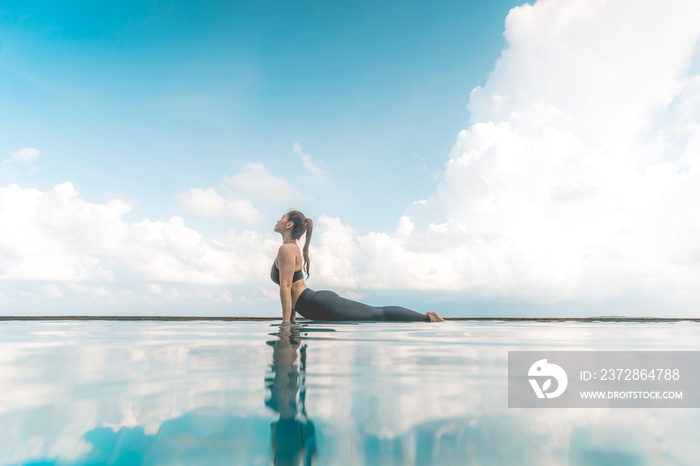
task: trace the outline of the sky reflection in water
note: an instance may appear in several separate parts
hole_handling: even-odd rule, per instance
[[[443,324],[401,323],[300,323],[289,327],[269,322],[77,322],[0,322],[0,420],[5,432],[0,438],[0,464],[292,464],[660,464],[693,464],[700,455],[700,409],[507,409],[507,350],[700,350],[700,325],[693,323],[560,323],[448,322]]]

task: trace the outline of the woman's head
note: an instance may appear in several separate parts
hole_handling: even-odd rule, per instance
[[[295,210],[291,210],[285,214],[287,226],[290,222],[292,224],[291,229],[291,237],[295,240],[299,240],[303,234],[307,231],[308,225],[310,221],[304,214],[300,212]]]
[[[309,218],[299,211],[291,210],[281,218],[283,219],[277,224],[285,230],[289,230],[291,238],[298,241],[302,235],[306,234],[305,243],[302,249],[304,262],[304,269],[308,279],[309,273],[310,260],[309,257],[309,246],[313,228],[313,221]],[[278,231],[279,226],[274,229]]]

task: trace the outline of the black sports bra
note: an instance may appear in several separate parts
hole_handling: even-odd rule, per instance
[[[272,281],[278,285],[280,285],[279,270],[274,261],[273,263],[270,275]],[[303,273],[301,269],[294,272],[293,278],[293,282],[300,281],[298,280],[303,280]]]

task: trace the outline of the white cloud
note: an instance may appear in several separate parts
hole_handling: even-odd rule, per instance
[[[565,2],[542,0],[532,6],[527,4],[513,9],[507,17],[505,34],[508,44],[484,88],[477,88],[472,93],[469,106],[473,123],[510,121],[519,130],[535,130],[551,125],[575,135],[588,145],[613,140],[625,140],[650,127],[651,116],[672,102],[686,84],[681,75],[697,39],[697,4],[691,0],[636,2],[632,1],[574,0]]]
[[[109,250],[128,246],[114,244],[112,239],[123,232],[123,223],[118,219],[132,207],[118,200],[102,205],[91,205],[77,198],[78,194],[70,183],[64,183],[45,193],[34,189],[23,189],[16,185],[0,188],[0,223],[3,227],[0,231],[0,247],[5,252],[0,258],[0,278],[17,280],[78,281],[93,277],[112,279],[112,274],[101,266],[100,262],[90,253],[89,248]]]
[[[213,188],[209,188],[205,190],[200,188],[191,188],[185,193],[178,194],[175,198],[187,210],[206,217],[219,217],[232,219],[247,223],[254,223],[262,221],[262,217],[252,204],[248,199],[232,198],[226,199]]]
[[[314,231],[315,236],[312,241],[311,258],[312,265],[311,276],[319,286],[343,290],[347,296],[347,290],[360,289],[384,289],[403,290],[407,289],[458,290],[465,287],[464,276],[456,270],[454,251],[450,251],[439,245],[437,249],[431,250],[424,244],[416,244],[416,238],[411,237],[415,227],[408,217],[404,216],[399,219],[395,234],[373,232],[363,235],[357,235],[353,229],[343,224],[340,219],[320,215]]]
[[[406,237],[406,238],[410,237],[415,227],[408,216],[402,216],[399,221],[396,231],[396,235],[400,237]]]
[[[484,87],[473,90],[471,97],[472,127],[460,133],[445,168],[443,180],[432,197],[408,209],[417,218],[401,219],[396,234],[376,233],[355,237],[338,219],[320,222],[319,237],[328,234],[319,256],[345,255],[345,262],[335,263],[328,272],[340,284],[340,272],[350,275],[346,286],[365,288],[409,288],[471,290],[473,294],[549,302],[563,299],[592,300],[639,294],[662,300],[700,300],[700,292],[693,278],[700,275],[700,212],[696,206],[700,191],[700,76],[689,74],[688,64],[700,37],[700,12],[695,1],[653,2],[571,0],[567,2],[545,0],[513,9],[507,18],[505,35],[509,43]]]
[[[700,199],[697,157],[688,152],[700,134],[687,124],[679,124],[697,103],[697,77],[683,75],[700,33],[697,27],[700,17],[693,2],[591,2],[585,1],[557,2],[546,0],[513,9],[507,18],[505,36],[510,42],[484,88],[475,89],[470,100],[473,126],[460,133],[445,170],[444,182],[428,204],[444,212],[443,220],[433,227],[433,241],[449,240],[461,243],[463,254],[453,250],[454,258],[470,259],[474,268],[488,272],[471,283],[481,288],[551,299],[573,296],[602,298],[641,291],[677,298],[696,294],[688,277],[698,273],[698,264],[687,261],[692,252],[700,249],[696,233],[700,226],[693,199]],[[463,239],[449,238],[455,231]]]
[[[175,199],[188,211],[207,217],[216,217],[232,219],[245,223],[258,223],[262,221],[263,217],[253,204],[252,200],[279,202],[287,204],[300,200],[297,190],[286,180],[270,174],[262,163],[248,163],[242,166],[241,171],[233,175],[223,177],[225,195],[220,194],[213,188],[191,188],[187,192],[176,195]]]
[[[269,201],[287,204],[298,201],[300,198],[293,186],[285,179],[270,174],[262,163],[248,163],[244,165],[239,173],[229,176],[224,176],[224,182],[234,188],[234,189],[254,198]]]
[[[325,178],[325,172],[320,168],[314,164],[310,155],[304,152],[302,146],[296,141],[293,146],[293,152],[299,156],[307,172],[312,175],[318,179],[322,179]]]
[[[10,153],[10,160],[15,163],[19,163],[30,164],[34,163],[39,157],[40,153],[36,148],[22,148],[18,150]]]
[[[359,262],[362,258],[359,253],[354,230],[347,226],[343,225],[340,219],[320,216],[314,230],[311,243],[312,247],[310,253],[311,267],[310,274],[320,285],[336,289],[350,289],[357,288],[359,279],[358,272]]]
[[[103,204],[95,204],[83,201],[71,183],[63,183],[46,192],[33,189],[23,189],[16,185],[0,188],[0,269],[0,280],[25,281],[66,282],[73,293],[106,297],[114,294],[114,287],[128,287],[135,283],[149,282],[148,292],[154,293],[158,283],[179,283],[210,286],[228,286],[260,281],[269,272],[269,263],[277,245],[271,234],[265,235],[247,231],[214,241],[205,240],[202,235],[186,226],[182,218],[173,217],[167,221],[144,220],[133,223],[121,219],[132,208],[129,203],[116,199]],[[56,296],[58,288],[52,284],[44,290]]]
[[[41,153],[35,148],[21,148],[16,151],[10,153],[10,157],[6,159],[2,162],[2,168],[7,169],[11,167],[23,167],[27,168],[31,171],[35,171],[39,169],[34,165]]]
[[[85,286],[74,283],[69,283],[68,287],[73,293],[95,297],[105,298],[109,297],[113,294],[102,286]]]
[[[59,299],[63,298],[63,295],[60,290],[56,285],[51,284],[47,284],[43,286],[44,296],[51,299]]]

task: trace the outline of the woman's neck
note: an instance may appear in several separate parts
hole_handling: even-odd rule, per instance
[[[290,234],[286,232],[282,234],[283,244],[292,243],[296,244],[296,240],[291,237],[291,234]]]

